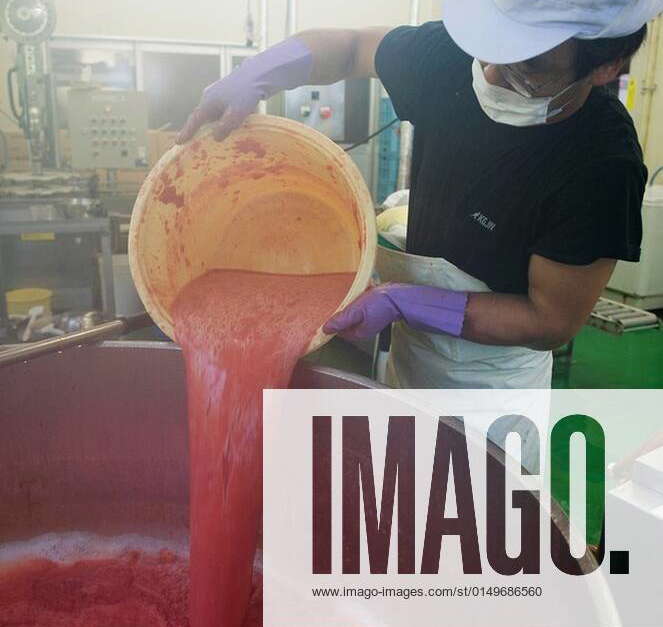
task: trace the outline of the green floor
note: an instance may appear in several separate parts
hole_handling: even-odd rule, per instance
[[[663,388],[663,330],[632,331],[619,336],[585,326],[575,340],[571,357],[556,357],[553,375],[553,388]]]

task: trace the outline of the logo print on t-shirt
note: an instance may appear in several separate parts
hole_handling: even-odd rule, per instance
[[[471,214],[470,213],[470,217],[480,224],[484,228],[487,230],[492,231],[495,229],[496,225],[494,221],[490,220],[487,216],[480,212],[476,212]]]

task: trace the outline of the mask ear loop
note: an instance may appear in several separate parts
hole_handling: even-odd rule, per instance
[[[587,79],[579,79],[581,80],[576,80],[550,99],[549,107],[557,100],[569,91],[582,85]],[[548,110],[546,113],[546,121],[555,117],[564,111],[565,108],[572,102],[573,98],[571,98],[553,110]]]

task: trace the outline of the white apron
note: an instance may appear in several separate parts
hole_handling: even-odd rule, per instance
[[[550,388],[553,357],[551,351],[537,351],[523,347],[508,347],[483,345],[444,334],[435,334],[414,330],[401,321],[392,326],[391,347],[386,369],[387,384],[395,388]],[[378,246],[377,269],[380,281],[402,282],[448,289],[456,291],[489,292],[488,286],[444,259],[412,255]]]

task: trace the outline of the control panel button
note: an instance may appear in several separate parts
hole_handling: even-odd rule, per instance
[[[330,119],[332,116],[332,108],[329,106],[321,106],[319,110],[320,116],[323,119]]]

